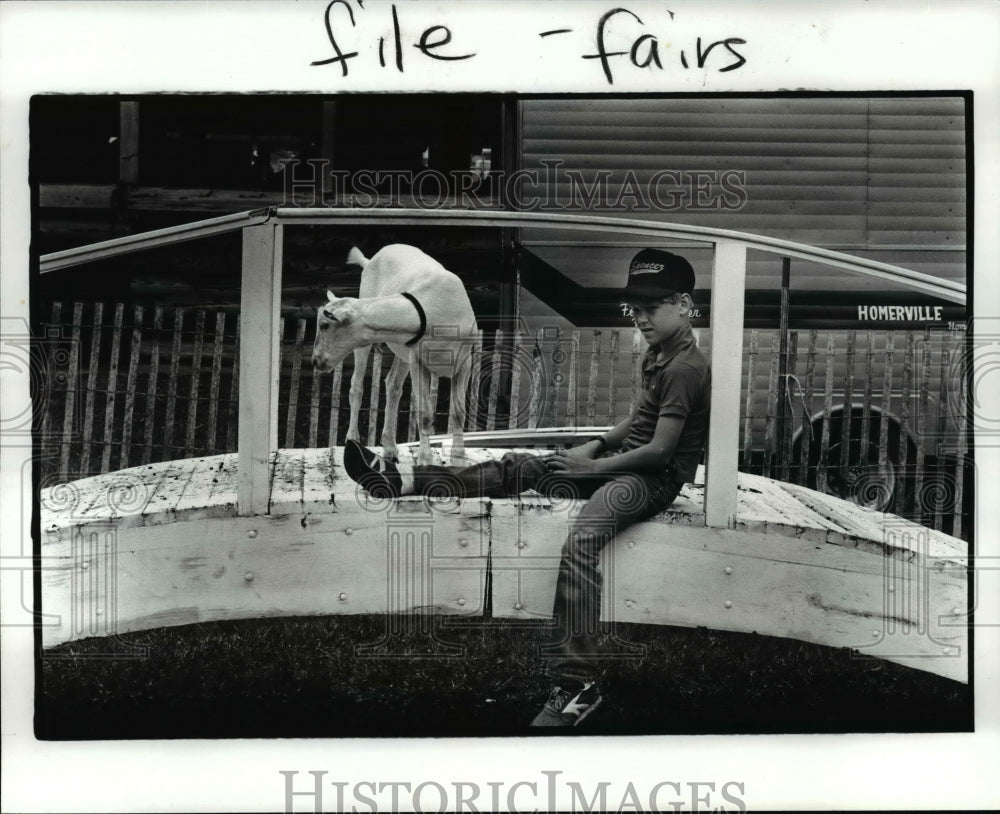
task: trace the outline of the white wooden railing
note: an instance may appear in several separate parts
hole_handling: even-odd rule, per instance
[[[268,513],[270,493],[270,462],[277,447],[280,305],[284,227],[301,225],[354,226],[383,224],[491,228],[504,227],[594,231],[603,230],[655,238],[703,241],[712,246],[711,365],[713,369],[710,425],[706,464],[705,522],[708,527],[733,528],[736,523],[740,390],[747,249],[754,249],[802,259],[901,284],[949,301],[965,304],[965,285],[880,262],[784,240],[728,230],[612,217],[552,213],[451,210],[274,208],[251,211],[111,240],[40,257],[40,271],[44,273],[128,253],[238,230],[243,234],[241,304],[238,454],[238,513],[242,516]]]

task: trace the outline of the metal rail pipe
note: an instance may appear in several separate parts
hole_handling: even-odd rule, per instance
[[[966,304],[966,285],[901,267],[836,251],[765,236],[731,230],[643,220],[561,213],[458,210],[307,208],[280,207],[249,211],[110,240],[45,255],[40,258],[40,269],[43,273],[145,249],[222,233],[262,223],[272,217],[287,225],[361,225],[390,221],[404,225],[546,228],[581,230],[615,230],[632,234],[715,243],[722,240],[740,242],[751,248],[829,265],[855,273],[893,281],[962,305]]]
[[[47,254],[40,257],[40,270],[42,274],[74,266],[136,252],[230,232],[266,222],[273,217],[273,210],[259,209],[179,225],[121,237]]]

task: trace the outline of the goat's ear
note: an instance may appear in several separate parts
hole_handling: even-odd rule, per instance
[[[338,299],[337,298],[330,290],[327,290],[326,292],[328,299],[329,302],[334,302]]]

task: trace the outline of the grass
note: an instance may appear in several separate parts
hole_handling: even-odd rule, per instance
[[[130,659],[97,657],[109,650],[108,640],[86,640],[61,646],[40,659],[35,733],[44,739],[510,736],[527,735],[526,724],[544,701],[549,686],[538,653],[548,634],[544,626],[490,621],[483,627],[455,628],[456,619],[433,617],[434,639],[406,628],[392,638],[394,659],[361,657],[357,645],[378,642],[386,633],[389,617],[366,616],[257,620],[201,624],[123,635],[115,646],[142,646],[147,655]],[[602,684],[606,700],[576,734],[657,734],[971,731],[972,694],[966,685],[880,660],[856,658],[850,651],[776,638],[699,629],[620,625],[604,635],[607,647],[640,646],[646,656],[613,662]],[[433,657],[412,656],[429,648],[440,651]]]

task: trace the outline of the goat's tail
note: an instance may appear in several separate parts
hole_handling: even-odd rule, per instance
[[[346,261],[348,265],[356,265],[364,268],[370,260],[362,254],[362,253],[356,246],[351,248],[348,254],[347,261]]]

